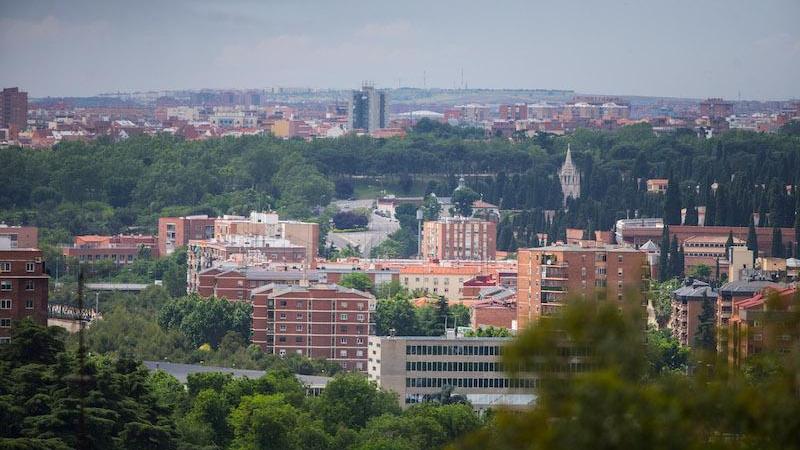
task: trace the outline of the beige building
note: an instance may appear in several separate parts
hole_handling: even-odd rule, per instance
[[[537,379],[533,376],[518,379],[512,378],[504,372],[501,362],[502,347],[510,342],[512,338],[416,337],[388,337],[370,336],[368,341],[367,370],[369,379],[376,382],[380,388],[394,393],[403,408],[426,400],[448,386],[453,388],[452,394],[464,394],[476,410],[499,406],[524,407],[532,404],[536,397],[532,392],[537,386]]]
[[[425,291],[431,294],[443,296],[450,302],[456,302],[462,299],[464,282],[482,272],[481,266],[473,266],[445,267],[426,264],[422,266],[401,267],[399,280],[402,286],[412,291],[418,290]]]
[[[434,260],[496,260],[496,226],[494,222],[470,218],[454,217],[449,217],[434,221],[429,221],[424,224],[422,243],[422,254],[423,258]]]

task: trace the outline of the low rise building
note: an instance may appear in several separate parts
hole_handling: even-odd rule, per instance
[[[339,363],[346,370],[363,371],[367,369],[367,342],[370,331],[371,312],[375,305],[375,299],[371,294],[335,285],[307,285],[279,286],[272,284],[251,290],[250,297],[253,306],[252,341],[267,353],[281,356],[296,354],[314,358],[322,358]]]
[[[504,370],[501,359],[503,347],[510,342],[510,338],[417,337],[392,337],[370,336],[368,347],[368,375],[370,380],[376,382],[379,387],[394,393],[403,408],[430,399],[445,388],[451,387],[454,394],[464,394],[475,409],[482,410],[501,406],[508,407],[527,407],[535,402],[536,397],[533,391],[538,385],[538,379],[532,375],[516,378],[509,376]]]
[[[158,241],[157,237],[149,235],[116,235],[112,236],[85,235],[74,237],[74,244],[61,248],[64,256],[76,259],[81,262],[89,262],[110,261],[119,265],[130,264],[146,251],[154,258],[159,256]]]
[[[188,245],[190,240],[210,239],[214,237],[214,225],[215,219],[211,218],[206,215],[192,215],[194,216],[176,217],[160,217],[158,223],[159,249],[159,254],[163,256],[170,255],[176,248]]]
[[[516,330],[517,316],[516,292],[512,290],[499,287],[487,287],[481,292],[479,300],[475,301],[470,307],[471,327],[475,329],[487,327],[504,328],[511,330]]]
[[[42,251],[35,248],[10,247],[10,239],[0,239],[0,344],[8,342],[10,338],[12,325],[26,317],[31,317],[36,324],[47,326],[48,302],[48,290],[49,278],[45,271]]]

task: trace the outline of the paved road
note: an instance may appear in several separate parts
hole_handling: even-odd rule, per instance
[[[388,235],[399,229],[399,224],[395,219],[386,218],[378,215],[373,212],[370,215],[370,221],[368,227],[368,231],[348,233],[329,233],[327,239],[340,249],[346,247],[348,244],[352,246],[359,246],[365,256],[369,255],[370,250],[378,245],[388,237]],[[353,201],[337,201],[336,204],[341,210],[348,210],[356,208],[369,208],[372,204],[373,200],[355,200]]]

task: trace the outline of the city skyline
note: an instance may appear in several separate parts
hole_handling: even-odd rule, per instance
[[[1,85],[22,87],[33,96],[88,96],[104,92],[188,89],[236,89],[288,86],[342,89],[357,88],[363,79],[373,80],[377,87],[396,87],[568,89],[585,93],[698,98],[713,97],[765,100],[800,98],[800,36],[794,20],[800,15],[800,4],[789,0],[774,0],[756,5],[749,2],[674,2],[669,4],[616,2],[599,4],[578,1],[559,5],[505,1],[492,6],[449,2],[382,4],[347,1],[332,5],[310,1],[292,5],[237,2],[224,5],[196,2],[128,4],[84,0],[67,4],[45,1],[32,4],[1,3],[0,11],[0,55],[14,59],[0,75]]]

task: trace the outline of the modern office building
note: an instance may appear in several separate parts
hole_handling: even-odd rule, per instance
[[[386,128],[388,121],[388,111],[387,92],[376,90],[373,85],[364,84],[360,90],[353,90],[348,107],[348,130],[362,130],[366,132],[372,132],[376,130]]]
[[[496,260],[496,224],[490,221],[471,218],[455,217],[449,217],[424,223],[422,243],[422,257],[431,260]]]
[[[314,358],[322,358],[339,363],[346,370],[365,371],[367,359],[367,342],[370,331],[370,315],[375,306],[375,299],[371,294],[335,285],[305,285],[279,286],[271,284],[250,291],[250,300],[253,306],[252,325],[253,336],[252,341],[268,353],[278,355],[297,354]]]
[[[10,336],[12,323],[31,316],[36,323],[43,326],[47,326],[48,292],[49,277],[45,272],[42,250],[32,248],[11,247],[10,239],[4,238],[0,240],[0,344],[8,342]]]
[[[481,410],[497,406],[516,407],[526,407],[535,401],[534,389],[538,385],[536,376],[530,375],[514,379],[506,373],[501,362],[503,347],[510,342],[511,338],[421,337],[369,336],[367,371],[370,380],[376,382],[379,387],[394,393],[403,408],[424,401],[449,386],[453,388],[453,394],[464,394],[476,410]]]
[[[555,245],[547,247],[519,249],[518,254],[517,303],[517,326],[521,329],[541,317],[556,313],[570,295],[584,295],[596,289],[605,289],[607,299],[623,300],[623,294],[628,291],[640,293],[646,289],[646,282],[650,272],[646,262],[647,253],[630,247],[607,246],[585,247],[574,245]]]

